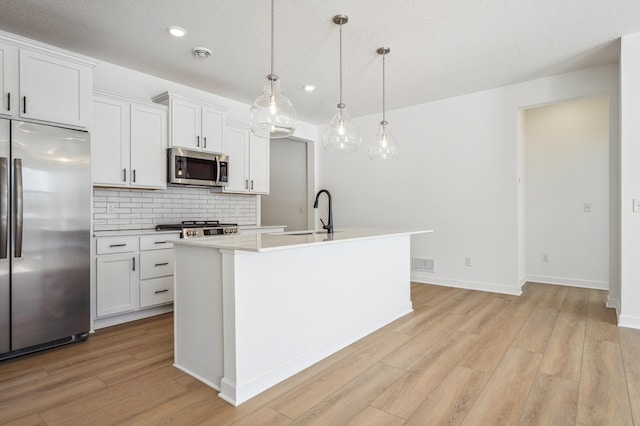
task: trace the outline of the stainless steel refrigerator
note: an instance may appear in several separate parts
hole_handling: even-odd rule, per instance
[[[51,347],[86,339],[90,326],[90,198],[91,191],[89,134],[85,132],[19,121],[0,119],[0,360]]]

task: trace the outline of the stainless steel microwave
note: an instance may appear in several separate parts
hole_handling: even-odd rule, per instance
[[[205,186],[209,187],[228,186],[228,175],[229,159],[227,155],[202,152],[179,148],[168,148],[168,171],[167,175],[169,184],[178,185]]]

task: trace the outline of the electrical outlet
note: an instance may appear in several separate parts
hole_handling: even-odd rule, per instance
[[[544,263],[548,263],[549,261],[549,255],[547,253],[543,253],[541,257],[542,258],[542,262]]]
[[[235,208],[235,215],[239,215],[240,213],[240,209],[239,205],[236,205]]]
[[[633,199],[633,212],[636,213],[640,213],[640,198],[637,198]]]
[[[472,261],[471,257],[465,257],[465,266],[467,267],[471,267],[472,265]]]
[[[111,203],[108,203],[107,206],[107,214],[115,214],[115,204]]]
[[[591,211],[591,203],[587,202],[586,201],[583,205],[583,211],[586,213],[590,213]]]

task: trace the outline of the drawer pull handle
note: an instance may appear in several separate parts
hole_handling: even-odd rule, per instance
[[[155,244],[165,244],[167,243],[166,239],[165,241],[157,241],[153,243]]]
[[[166,262],[162,263],[156,263],[155,265],[156,267],[161,266],[165,266],[169,264],[169,262]]]
[[[123,244],[112,244],[109,246],[110,248],[119,247],[124,247],[128,244],[125,243],[121,243]]]
[[[168,289],[162,289],[164,290],[159,290],[155,291],[155,294],[165,293],[169,291]]]
[[[133,257],[132,260],[133,265],[132,270],[135,271],[136,269],[136,259],[137,258]]]

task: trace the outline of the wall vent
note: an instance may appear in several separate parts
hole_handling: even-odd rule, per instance
[[[435,272],[435,259],[412,257],[412,269],[416,271],[429,272]]]

